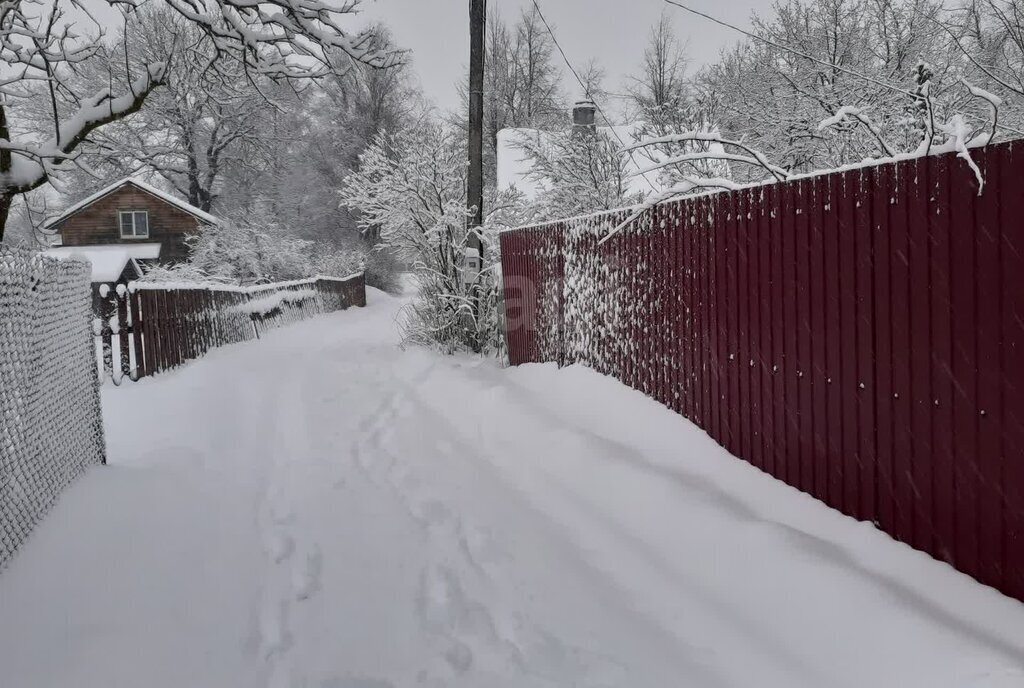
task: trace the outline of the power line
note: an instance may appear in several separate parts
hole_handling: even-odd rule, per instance
[[[532,0],[533,6],[566,65],[577,81],[585,94],[594,105],[596,110],[609,124],[609,128],[623,149],[628,146],[619,134],[604,111],[569,60],[564,50],[558,41],[550,25],[546,19],[539,5],[537,0]],[[635,166],[639,169],[641,168],[632,151],[628,151],[628,155]],[[659,191],[645,174],[644,179],[654,192]]]
[[[708,14],[690,7],[676,0],[664,0],[666,3],[740,33],[752,39],[801,57],[821,65],[850,75],[890,90],[916,99],[920,97],[918,94],[848,68],[817,58],[786,45],[781,44],[753,33],[737,26],[716,18]]]
[[[842,66],[817,58],[786,45],[776,42],[688,6],[677,0],[663,0],[667,3],[685,11],[737,32],[752,39],[798,56],[821,65],[863,80],[900,94],[909,96],[917,101],[921,98],[920,94],[898,87],[881,80]],[[1006,125],[996,123],[996,127],[1015,133],[1024,134],[1024,132]],[[968,113],[968,117],[976,118]]]

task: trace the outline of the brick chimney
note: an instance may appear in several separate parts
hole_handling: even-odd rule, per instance
[[[575,132],[595,131],[595,118],[596,106],[592,101],[586,100],[576,102],[573,108],[573,123]]]

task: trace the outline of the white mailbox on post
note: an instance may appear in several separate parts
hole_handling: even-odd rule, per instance
[[[463,279],[465,284],[468,288],[476,283],[482,266],[480,251],[474,247],[466,247],[464,256],[463,273]]]

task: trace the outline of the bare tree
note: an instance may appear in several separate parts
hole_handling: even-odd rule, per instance
[[[535,209],[541,219],[549,220],[593,213],[632,205],[642,200],[643,194],[631,188],[629,153],[621,150],[622,145],[603,128],[590,131],[568,131],[552,132],[536,137],[524,137],[519,144],[532,167],[531,178],[541,184],[542,189],[535,202]]]
[[[554,44],[535,8],[521,13],[516,24],[510,29],[495,12],[489,17],[487,30],[484,90],[484,116],[485,148],[484,153],[485,181],[493,184],[495,179],[498,131],[505,128],[558,128],[566,126],[568,105],[561,91],[560,71],[555,61]],[[463,105],[459,113],[466,111],[467,99],[465,89],[460,89]],[[464,128],[467,124],[461,114],[454,118],[455,124]]]
[[[987,81],[994,91],[1000,91],[1007,95],[1024,96],[1024,0],[968,0],[964,4],[949,11],[942,25],[960,53],[968,62],[974,75],[980,80]]]
[[[648,111],[655,108],[671,107],[685,99],[687,90],[686,73],[689,62],[685,44],[676,34],[668,11],[664,10],[650,32],[647,46],[644,52],[641,73],[632,79],[633,85],[632,91],[635,100],[642,110]]]
[[[13,199],[50,181],[52,177],[73,164],[97,130],[137,112],[154,90],[166,83],[169,63],[190,47],[173,42],[169,54],[135,67],[123,41],[124,80],[111,77],[106,86],[83,91],[80,72],[98,61],[109,64],[110,56],[103,23],[96,19],[99,10],[112,5],[120,8],[127,22],[135,21],[136,1],[64,0],[9,0],[0,9],[0,62],[6,67],[0,85],[0,240]],[[164,0],[166,4],[195,26],[212,42],[214,57],[211,68],[229,63],[240,64],[244,74],[257,74],[274,79],[321,77],[338,67],[340,57],[385,68],[399,57],[378,49],[372,32],[347,33],[339,23],[358,8],[358,0],[332,4],[318,0],[271,0],[255,5],[244,0]]]
[[[582,83],[581,87],[582,91],[581,96],[596,104],[603,104],[608,102],[610,94],[605,85],[608,75],[607,71],[597,59],[591,58],[579,72],[579,78]],[[607,126],[613,124],[607,118],[603,108],[596,112],[596,123],[602,126]]]
[[[272,146],[268,123],[271,111],[296,98],[292,92],[257,74],[246,74],[242,63],[226,61],[212,68],[217,56],[212,40],[197,26],[164,5],[141,9],[127,26],[121,39],[135,62],[145,63],[171,53],[176,43],[188,47],[166,67],[165,86],[149,96],[146,107],[135,116],[97,132],[95,140],[106,161],[119,169],[147,168],[160,175],[194,206],[210,212],[218,195],[223,175],[229,166],[259,165],[270,153]],[[100,72],[98,79],[109,79],[109,73]]]
[[[508,102],[513,121],[525,124],[536,125],[562,112],[559,90],[560,86],[560,74],[554,59],[555,46],[535,6],[528,11],[524,10],[515,29],[515,38],[512,54],[512,79],[517,87],[509,92],[517,95]]]
[[[372,228],[361,238],[349,209],[339,205],[336,191],[350,172],[358,167],[360,156],[378,135],[385,132],[394,134],[414,126],[433,111],[424,100],[408,63],[400,63],[382,70],[358,65],[345,72],[322,79],[317,89],[306,89],[290,98],[277,99],[281,106],[270,113],[264,128],[265,153],[251,162],[230,160],[224,174],[218,212],[229,215],[263,212],[271,214],[298,236],[343,248],[365,243],[374,244],[377,238]],[[386,31],[380,28],[379,37],[382,46],[392,45]]]
[[[517,223],[518,197],[513,191],[491,192],[484,205],[487,210],[483,227],[467,227],[465,138],[456,127],[424,123],[393,135],[379,135],[363,155],[360,169],[349,176],[340,190],[342,202],[358,211],[361,227],[379,229],[383,243],[411,265],[419,286],[416,297],[408,306],[402,329],[408,341],[442,348],[448,352],[463,350],[492,352],[500,347],[497,261],[485,266],[476,282],[466,279],[463,269],[467,236],[471,232],[483,241],[485,257],[497,255],[497,229]]]
[[[798,172],[833,168],[872,157],[916,150],[935,128],[929,120],[945,121],[972,99],[960,83],[960,75],[937,21],[942,5],[934,0],[790,0],[775,6],[773,16],[755,17],[753,33],[759,38],[742,42],[695,78],[696,100],[705,104],[704,111],[714,113],[708,124],[732,139],[741,139],[768,155],[782,167]],[[746,172],[740,169],[740,181],[746,180]],[[834,125],[820,127],[826,120]]]
[[[659,141],[635,150],[634,156],[652,163],[671,160],[673,164],[656,166],[665,187],[674,187],[686,178],[700,177],[720,177],[723,173],[721,159],[708,155],[715,144],[715,139],[696,137],[679,138],[675,135],[685,132],[712,129],[713,114],[705,109],[706,100],[700,100],[685,74],[689,63],[685,44],[676,33],[669,14],[664,11],[650,31],[639,73],[631,78],[630,94],[638,112],[640,124],[633,133],[636,141]]]

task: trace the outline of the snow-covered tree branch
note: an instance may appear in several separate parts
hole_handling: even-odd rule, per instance
[[[490,352],[499,349],[501,341],[497,308],[499,269],[496,229],[518,222],[522,202],[514,193],[492,194],[485,200],[485,223],[483,228],[467,229],[465,143],[458,130],[426,122],[393,135],[382,132],[361,157],[359,169],[347,178],[340,194],[342,203],[356,211],[361,228],[378,234],[384,247],[390,248],[411,265],[419,283],[419,294],[410,306],[403,324],[407,341],[437,346],[449,352],[462,349]],[[464,274],[466,240],[470,231],[480,233],[488,263],[475,283]],[[472,306],[479,296],[479,308]]]
[[[629,154],[603,129],[581,131],[574,129],[522,137],[518,145],[532,166],[531,180],[537,182],[543,190],[534,203],[541,219],[558,219],[631,205],[640,201],[644,194],[634,189],[629,166]]]
[[[106,33],[112,17],[120,14],[127,28],[147,13],[141,0],[8,0],[0,4],[0,195],[0,240],[14,198],[37,188],[73,166],[83,167],[82,155],[103,128],[142,109],[154,91],[166,84],[175,64],[188,64],[199,80],[216,71],[253,84],[257,78],[306,80],[349,69],[356,63],[386,69],[401,60],[400,52],[381,48],[375,31],[346,32],[342,20],[357,11],[359,0],[330,3],[317,0],[271,0],[254,4],[243,0],[155,0],[181,17],[178,31],[169,30],[160,52],[150,51],[141,59],[134,51],[130,29],[112,42]],[[206,150],[213,159],[244,134],[222,131],[222,137]]]

